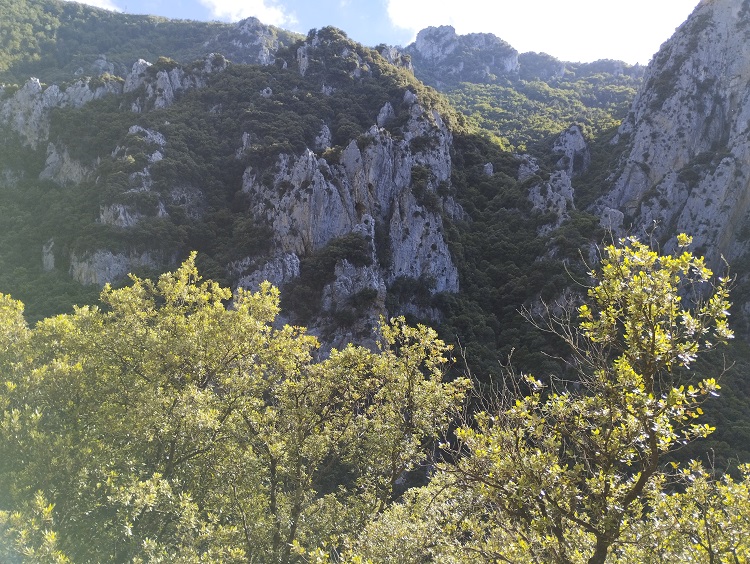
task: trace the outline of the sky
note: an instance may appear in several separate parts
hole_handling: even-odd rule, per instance
[[[186,19],[233,22],[253,15],[265,23],[302,33],[331,24],[343,30],[351,38],[370,47],[381,43],[405,46],[414,40],[419,30],[429,26],[452,25],[459,34],[481,32],[494,34],[509,43],[520,52],[534,51],[547,53],[564,61],[587,62],[599,59],[617,59],[632,64],[646,64],[698,4],[698,0],[342,0],[86,0],[87,4],[131,14],[147,14]]]

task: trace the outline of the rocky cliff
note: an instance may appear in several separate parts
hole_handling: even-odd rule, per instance
[[[491,82],[510,77],[517,77],[519,69],[518,52],[507,43],[492,34],[484,33],[476,33],[465,35],[458,35],[452,26],[441,26],[423,29],[418,34],[415,42],[406,48],[405,52],[411,55],[413,64],[420,79],[440,89],[448,85],[460,82]]]
[[[644,68],[639,65],[630,65],[615,60],[601,60],[590,63],[565,62],[545,53],[528,52],[520,54],[510,45],[493,34],[481,33],[459,35],[452,26],[427,27],[419,32],[415,41],[404,49],[403,53],[410,56],[415,74],[420,80],[441,90],[453,88],[462,82],[482,84],[504,84],[518,80],[550,82],[565,78],[580,78],[595,75],[627,76],[638,79],[643,75]]]
[[[106,73],[124,78],[130,71],[134,62],[140,58],[154,62],[160,57],[167,57],[184,64],[200,59],[213,52],[220,53],[235,63],[268,65],[274,63],[276,51],[300,39],[300,35],[261,23],[255,18],[248,18],[237,23],[205,22],[178,20],[99,9],[85,4],[55,0],[14,0],[13,6],[3,10],[3,31],[6,39],[0,45],[0,83],[23,84],[31,75],[39,78],[42,83],[60,83],[73,77],[98,76]]]
[[[438,111],[424,106],[412,90],[404,89],[399,100],[387,103],[372,113],[374,119],[364,133],[333,150],[330,124],[322,123],[314,144],[300,153],[281,153],[270,167],[249,166],[242,175],[242,190],[252,203],[251,212],[256,221],[269,225],[274,236],[271,256],[249,257],[235,264],[240,285],[252,287],[265,278],[281,286],[300,276],[300,261],[353,234],[361,236],[366,243],[359,256],[337,259],[332,279],[323,287],[319,314],[312,324],[325,331],[338,324],[329,342],[339,345],[367,334],[380,314],[408,312],[433,319],[438,312],[408,300],[396,311],[385,311],[386,291],[405,279],[420,283],[429,294],[459,291],[458,274],[444,235],[443,216],[462,217],[463,212],[451,197],[445,196],[451,181],[452,134]],[[350,59],[349,76],[356,81],[373,72],[357,50],[317,34],[297,49],[296,67],[302,75],[324,63],[321,52],[334,49],[339,57]],[[354,308],[351,301],[364,295],[370,298]],[[356,318],[354,325],[341,324],[342,317]],[[323,90],[332,94],[336,89],[324,83]]]
[[[147,108],[165,108],[171,105],[179,94],[190,89],[205,86],[207,78],[210,74],[223,71],[228,63],[222,55],[210,54],[198,64],[185,68],[172,61],[167,60],[156,66],[142,59],[135,62],[124,79],[109,75],[95,78],[89,77],[80,78],[69,84],[43,86],[38,78],[31,78],[20,88],[0,87],[0,122],[18,134],[28,146],[34,149],[40,144],[48,141],[51,111],[60,108],[79,108],[92,101],[111,95],[132,94],[131,110],[137,113]],[[54,150],[53,162],[63,159]]]
[[[646,72],[644,84],[618,134],[628,140],[628,149],[621,163],[621,170],[614,176],[612,188],[598,203],[598,209],[607,216],[607,223],[618,233],[633,232],[639,236],[650,232],[665,245],[666,250],[673,250],[674,237],[679,231],[692,234],[698,247],[706,253],[712,265],[718,266],[722,255],[733,263],[748,252],[748,226],[750,207],[750,44],[750,3],[733,0],[703,0],[689,18],[663,46],[653,59]]]
[[[217,244],[205,235],[207,229],[225,230],[231,236],[220,255],[208,258],[234,285],[255,288],[263,279],[291,289],[290,308],[306,311],[301,318],[326,337],[327,344],[341,345],[370,334],[380,315],[407,313],[434,319],[439,315],[424,296],[459,291],[458,272],[445,239],[443,216],[460,220],[464,212],[451,196],[453,134],[432,101],[423,99],[414,77],[399,72],[373,51],[350,42],[337,30],[326,29],[282,54],[283,59],[267,70],[233,67],[224,56],[213,54],[187,66],[166,58],[153,63],[138,59],[125,77],[81,78],[64,88],[30,79],[21,89],[5,91],[0,103],[0,122],[32,152],[46,151],[43,167],[25,171],[68,191],[65,200],[87,192],[94,197],[86,204],[97,216],[70,226],[66,237],[51,226],[38,250],[45,272],[64,269],[81,285],[117,283],[130,271],[156,271],[173,266],[190,244],[215,249]],[[96,134],[97,123],[113,129],[114,146],[92,144],[86,138]],[[254,42],[258,39],[257,22],[245,21],[239,32]],[[350,100],[360,100],[356,88],[378,105],[352,109]],[[391,288],[412,288],[386,307]],[[92,101],[111,100],[106,105],[86,111]],[[261,240],[251,244],[241,240],[243,232]],[[298,132],[286,119],[306,124]]]

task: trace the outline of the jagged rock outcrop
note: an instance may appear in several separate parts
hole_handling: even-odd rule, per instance
[[[76,160],[71,158],[67,149],[63,145],[60,149],[54,143],[48,143],[45,167],[39,175],[40,180],[51,180],[61,186],[80,183],[91,174],[92,170]]]
[[[570,217],[569,211],[574,208],[574,192],[572,181],[574,177],[586,171],[591,162],[590,151],[580,126],[572,125],[561,134],[553,145],[552,152],[558,159],[555,164],[555,169],[546,181],[535,183],[531,188],[528,196],[534,210],[547,214],[552,214],[555,219],[539,228],[540,235],[545,235],[557,228]],[[534,158],[524,154],[519,167],[519,180],[523,181],[535,175],[541,168]]]
[[[308,150],[299,155],[282,154],[277,158],[272,184],[262,182],[264,171],[249,167],[243,175],[243,189],[254,203],[252,211],[258,221],[270,225],[273,233],[276,257],[261,267],[263,272],[283,283],[296,273],[289,257],[301,257],[320,250],[330,242],[351,233],[359,233],[370,242],[371,256],[359,266],[343,260],[337,263],[334,281],[324,288],[321,307],[329,315],[335,315],[349,299],[364,292],[371,298],[369,314],[363,315],[369,325],[382,313],[386,288],[400,278],[422,280],[432,292],[457,292],[458,274],[445,241],[437,185],[450,181],[452,135],[438,113],[421,106],[411,92],[406,92],[404,102],[410,105],[408,122],[402,127],[400,138],[375,123],[361,138],[349,142],[337,158],[325,158]],[[256,285],[259,279],[257,273],[241,278],[242,285]]]
[[[94,79],[86,77],[65,86],[54,84],[45,88],[37,78],[31,78],[13,94],[0,102],[0,123],[5,124],[18,134],[25,143],[33,149],[49,141],[50,113],[54,108],[79,107],[105,96],[136,92],[143,88],[143,93],[132,104],[132,111],[137,112],[154,108],[165,108],[174,103],[175,97],[187,89],[204,87],[209,75],[226,69],[228,62],[222,55],[210,54],[198,65],[192,65],[187,69],[173,62],[167,64],[167,68],[155,68],[144,60],[137,61],[124,81],[117,77],[107,75]],[[52,145],[43,177],[55,180],[57,172],[62,175],[57,181],[63,184],[82,174],[59,149]]]
[[[457,86],[461,82],[467,82],[487,84],[512,82],[517,80],[554,82],[561,79],[583,78],[599,74],[620,76],[625,75],[639,80],[645,69],[639,65],[629,65],[620,61],[603,59],[589,63],[565,62],[545,53],[528,52],[520,54],[509,44],[492,34],[476,34],[458,35],[452,26],[428,27],[419,32],[415,42],[406,47],[403,53],[385,50],[381,51],[384,57],[400,61],[404,54],[410,57],[408,61],[409,67],[420,80],[441,90]]]
[[[532,186],[528,195],[534,210],[546,214],[552,214],[553,221],[539,227],[538,231],[539,235],[546,235],[559,227],[570,217],[569,210],[574,209],[573,199],[574,192],[570,176],[564,171],[559,170],[552,173],[547,181]]]
[[[147,109],[161,109],[171,106],[174,102],[176,96],[190,89],[204,87],[211,74],[224,71],[229,64],[223,55],[212,53],[202,61],[202,65],[191,65],[188,69],[172,61],[155,65],[141,59],[136,62],[125,80],[123,92],[135,92],[142,88],[144,93],[133,102],[131,108],[134,113],[140,113]]]
[[[458,35],[452,26],[441,26],[424,28],[418,34],[415,42],[405,48],[405,53],[409,54],[417,75],[423,81],[439,88],[446,85],[461,82],[495,82],[498,78],[517,77],[519,69],[518,52],[507,43],[493,34],[481,33]]]
[[[42,268],[46,273],[55,269],[54,243],[54,239],[51,239],[42,246]]]
[[[151,165],[162,160],[167,142],[163,134],[157,131],[134,125],[129,128],[126,140],[138,143],[144,150],[148,150],[146,157],[147,164],[143,169],[132,172],[128,175],[128,188],[126,193],[151,192],[153,181],[151,173]],[[135,226],[145,215],[133,206],[124,204],[120,202],[112,202],[100,206],[99,223],[109,225],[126,228]],[[126,146],[117,146],[110,156],[117,161],[125,161],[132,157],[128,155],[128,147],[126,143]],[[167,215],[163,202],[158,202],[156,216],[162,217]]]
[[[731,260],[748,252],[747,227],[750,221],[750,57],[750,6],[735,0],[704,0],[654,57],[645,74],[645,82],[618,134],[628,138],[628,149],[610,190],[595,206],[603,218],[603,222],[620,233],[631,232],[642,236],[646,230],[663,242],[666,251],[674,250],[674,235],[683,231],[693,235],[696,246],[704,252],[712,265],[717,266],[722,255]]]
[[[206,43],[205,47],[210,50],[222,54],[235,63],[269,65],[273,64],[276,60],[276,54],[280,47],[300,37],[299,35],[264,24],[254,17],[249,17],[224,30]]]
[[[411,56],[402,51],[401,48],[394,46],[383,46],[379,48],[379,53],[390,63],[395,66],[403,68],[411,72],[414,71]]]
[[[0,122],[6,124],[21,137],[24,142],[33,149],[49,139],[50,113],[53,108],[73,107],[78,108],[91,101],[113,94],[122,93],[122,81],[113,77],[94,80],[87,78],[81,79],[64,87],[54,84],[45,88],[37,78],[31,78],[9,98],[0,102]]]
[[[251,258],[247,258],[230,264],[228,269],[237,279],[237,286],[253,291],[257,291],[263,281],[267,281],[277,287],[281,287],[300,275],[300,261],[298,255],[290,252],[277,254],[269,258],[263,258],[258,261]]]
[[[85,163],[72,158],[64,144],[49,139],[51,111],[55,108],[79,107],[105,96],[139,93],[130,110],[135,112],[168,107],[174,103],[177,96],[189,89],[205,87],[209,75],[225,70],[228,64],[224,56],[213,54],[185,68],[171,61],[159,61],[155,66],[142,60],[136,62],[125,80],[116,77],[82,78],[64,88],[54,84],[46,88],[34,77],[0,103],[0,121],[17,134],[25,144],[34,149],[47,142],[47,158],[39,176],[40,180],[50,180],[61,186],[77,185],[92,177],[100,162],[101,155]],[[119,228],[132,228],[146,216],[165,217],[167,204],[181,207],[187,217],[194,218],[202,215],[204,206],[203,196],[196,187],[184,182],[173,186],[168,194],[160,195],[152,213],[147,214],[137,206],[119,201],[110,201],[100,205],[98,223]],[[83,284],[102,284],[120,279],[131,271],[145,266],[154,267],[163,263],[151,253],[138,251],[113,253],[103,248],[71,257],[70,275]],[[163,159],[167,140],[157,131],[133,125],[126,135],[143,150],[147,150],[145,167],[128,173],[126,194],[152,191],[151,166]],[[114,161],[132,159],[126,146],[115,148],[111,155]],[[44,268],[54,268],[54,256],[51,246],[42,252]],[[15,172],[7,169],[4,173],[8,185],[12,185]]]
[[[591,161],[590,151],[580,126],[576,124],[570,126],[567,130],[560,135],[553,145],[551,152],[559,158],[555,165],[556,169],[563,171],[571,178],[584,172],[588,169]]]
[[[114,252],[106,250],[99,250],[94,252],[81,254],[73,253],[71,257],[69,273],[73,279],[84,285],[96,285],[100,286],[121,280],[129,273],[144,267],[155,269],[165,262],[163,257],[156,257],[150,252]]]

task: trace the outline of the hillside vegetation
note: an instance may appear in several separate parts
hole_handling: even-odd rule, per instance
[[[0,83],[21,84],[32,75],[47,83],[70,81],[74,75],[97,75],[102,72],[124,75],[138,59],[154,61],[163,56],[183,62],[190,62],[206,55],[211,49],[227,51],[236,35],[236,26],[217,22],[203,22],[169,19],[155,16],[133,15],[94,8],[83,4],[58,0],[28,1],[0,0],[0,9],[3,19],[0,29]],[[267,43],[290,44],[298,35],[268,26]]]
[[[748,346],[718,347],[734,337],[728,323],[730,279],[711,272],[684,234],[672,256],[628,238],[615,242],[592,207],[622,164],[629,134],[617,132],[641,84],[642,70],[612,61],[576,65],[494,44],[520,64],[507,74],[484,75],[484,55],[461,49],[446,60],[463,74],[422,67],[406,52],[364,47],[330,26],[299,36],[249,20],[231,25],[118,14],[57,0],[0,1],[0,387],[0,560],[11,562],[528,562],[750,561],[749,501]],[[417,255],[442,264],[444,276],[411,265]],[[255,272],[280,280],[279,289],[251,277]]]
[[[714,280],[711,294],[692,310],[682,310],[678,291],[711,281],[711,272],[690,252],[663,257],[632,240],[604,249],[605,257],[575,321],[569,312],[545,320],[567,344],[581,383],[577,388],[555,379],[549,394],[532,375],[520,380],[507,372],[508,381],[531,388],[525,397],[511,387],[484,396],[485,408],[469,421],[458,419],[470,382],[464,378],[444,380],[449,348],[426,326],[408,327],[402,318],[382,323],[377,353],[351,345],[316,362],[316,340],[299,327],[274,328],[279,292],[266,283],[255,293],[233,292],[199,276],[193,255],[176,271],[153,281],[133,277],[131,287],[101,292],[101,308],[87,307],[26,326],[22,303],[0,296],[0,361],[6,390],[0,399],[0,557],[9,562],[149,562],[178,559],[183,562],[396,562],[453,561],[642,562],[656,554],[673,562],[747,556],[749,493],[746,467],[741,480],[717,480],[695,462],[674,473],[664,463],[668,453],[713,431],[701,418],[705,398],[720,389],[715,379],[679,375],[700,355],[733,336],[727,325],[728,279]],[[403,491],[438,447],[450,456],[434,462],[430,484]],[[437,442],[456,423],[456,446]]]

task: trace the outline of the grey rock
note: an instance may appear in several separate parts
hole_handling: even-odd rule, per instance
[[[63,147],[62,150],[58,150],[57,146],[52,143],[48,143],[47,152],[47,156],[44,169],[40,172],[39,176],[40,180],[51,180],[61,186],[72,184],[79,184],[91,174],[91,170],[78,161],[70,158],[67,148]]]
[[[662,47],[646,70],[644,83],[618,133],[630,139],[621,170],[614,178],[612,188],[594,207],[602,213],[609,209],[619,210],[628,221],[621,228],[637,234],[647,233],[663,242],[662,248],[669,253],[676,248],[674,237],[680,230],[693,235],[695,245],[705,250],[709,265],[720,267],[722,255],[731,261],[748,252],[748,243],[739,240],[739,234],[750,218],[750,89],[750,44],[745,40],[750,31],[750,19],[741,16],[741,3],[731,0],[715,0],[700,3],[691,16]]]
[[[396,114],[390,102],[386,102],[378,114],[376,121],[378,127],[383,127],[390,121],[395,118]]]
[[[106,56],[102,54],[91,64],[91,68],[94,74],[98,76],[106,73],[109,74],[115,74],[115,65],[107,60]]]
[[[103,286],[107,283],[118,281],[137,268],[146,267],[155,268],[163,262],[149,252],[114,253],[108,250],[100,250],[81,254],[75,253],[71,254],[70,274],[73,279],[84,285],[94,285]]]
[[[544,213],[554,213],[556,219],[551,223],[541,226],[539,230],[539,235],[545,235],[558,228],[566,220],[570,218],[569,211],[575,207],[573,201],[574,193],[569,174],[564,170],[558,170],[551,174],[547,182],[534,185],[530,190],[528,195],[534,210]]]
[[[142,214],[123,204],[111,204],[100,206],[99,221],[102,224],[126,228],[133,227],[143,218]]]
[[[299,70],[300,76],[305,76],[309,64],[308,53],[308,45],[306,44],[297,49],[297,63]]]
[[[588,169],[591,159],[590,150],[579,125],[571,125],[568,129],[559,136],[553,146],[552,153],[561,156],[555,165],[557,169],[565,171],[569,177],[573,177],[583,173]]]
[[[329,128],[326,124],[323,124],[320,133],[316,136],[315,141],[315,149],[319,151],[324,150],[332,146],[332,134]]]
[[[519,67],[518,52],[505,42],[492,34],[476,33],[465,35],[457,35],[453,26],[441,26],[423,29],[418,34],[415,42],[406,48],[405,52],[411,55],[417,77],[438,88],[461,82],[494,82],[501,78],[518,77]]]
[[[277,287],[281,287],[288,282],[299,276],[300,268],[300,259],[295,253],[283,253],[272,257],[258,267],[252,258],[230,264],[229,271],[239,275],[237,286],[252,291],[258,291],[262,282],[267,281]]]
[[[410,56],[404,53],[399,47],[391,46],[385,46],[381,48],[380,53],[387,61],[395,66],[403,68],[413,73],[413,67]]]
[[[45,272],[53,271],[55,268],[54,244],[54,239],[49,239],[42,247],[42,267]]]
[[[278,50],[282,45],[291,43],[300,36],[264,24],[254,17],[250,17],[236,23],[232,29],[226,30],[204,44],[206,51],[220,52],[235,63],[250,64],[270,65],[275,63]]]
[[[35,150],[39,144],[48,142],[50,122],[50,113],[53,108],[73,107],[78,108],[89,102],[111,94],[118,94],[122,92],[122,84],[115,78],[100,80],[96,86],[90,86],[90,79],[82,78],[62,89],[54,84],[44,89],[37,78],[30,78],[14,95],[0,103],[0,121],[8,125],[21,136],[25,144]]]
[[[374,289],[378,297],[366,317],[384,313],[384,288],[402,276],[430,281],[432,292],[454,292],[458,290],[458,273],[445,240],[440,206],[445,206],[452,215],[463,218],[463,209],[451,199],[441,199],[435,191],[439,183],[450,183],[452,136],[439,114],[423,109],[414,93],[406,91],[405,98],[410,106],[408,120],[397,137],[375,123],[358,141],[353,140],[345,146],[338,157],[329,161],[308,150],[299,155],[281,154],[273,167],[274,175],[271,185],[263,185],[264,171],[249,167],[243,175],[243,189],[255,204],[251,211],[258,221],[271,226],[277,256],[303,256],[321,249],[333,239],[355,232],[374,242],[376,229],[382,234],[377,253],[373,244],[372,266],[357,267],[345,261],[336,265],[336,279],[324,289],[322,309],[332,316],[349,296],[366,289]],[[428,179],[418,198],[412,189],[412,172],[414,168],[426,170]],[[258,278],[254,273],[253,278],[243,278],[243,285]],[[388,255],[388,261],[380,261],[384,252]],[[415,139],[428,140],[413,145]]]
[[[518,180],[522,183],[539,172],[540,167],[536,159],[529,155],[525,154],[515,156],[520,160],[518,172]]]
[[[160,109],[170,107],[181,93],[193,88],[201,88],[205,86],[209,76],[215,73],[224,71],[228,65],[226,60],[221,54],[211,53],[204,58],[202,66],[187,71],[181,65],[177,65],[169,70],[163,69],[155,73],[148,69],[154,65],[140,58],[133,66],[131,71],[125,79],[124,92],[135,92],[142,88],[144,93],[132,102],[131,109],[134,113],[141,113],[149,109]]]

